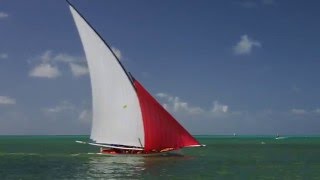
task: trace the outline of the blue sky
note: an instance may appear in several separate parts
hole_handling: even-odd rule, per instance
[[[73,0],[72,2],[77,8],[114,49],[127,69],[193,134],[299,134],[314,135],[320,133],[320,84],[318,79],[320,75],[319,46],[320,38],[319,9],[320,3],[315,0],[306,2],[291,0],[219,0],[213,1],[209,0],[193,1],[189,0],[161,1],[150,0],[128,1],[109,0],[105,1]],[[91,117],[91,95],[90,80],[80,39],[66,2],[53,0],[33,0],[25,1],[12,0],[0,2],[0,124],[0,134],[89,134]]]

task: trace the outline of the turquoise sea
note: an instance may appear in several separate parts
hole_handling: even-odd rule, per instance
[[[271,136],[195,136],[199,141],[208,146],[203,148],[191,148],[182,150],[183,156],[155,157],[111,157],[95,154],[99,151],[97,147],[75,143],[75,140],[89,141],[89,136],[0,136],[0,179],[289,179],[320,179],[320,137],[298,137],[288,136],[282,139],[277,140]]]

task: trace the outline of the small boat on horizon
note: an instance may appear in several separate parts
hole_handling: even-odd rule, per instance
[[[88,22],[71,3],[67,0],[72,15],[79,33],[85,53],[89,68],[92,92],[92,99],[93,117],[90,138],[93,142],[88,142],[76,141],[79,143],[88,144],[100,147],[101,154],[116,155],[135,155],[148,156],[164,154],[177,151],[186,147],[197,147],[206,146],[201,144],[171,115],[143,86],[140,82],[129,73],[121,63],[111,48],[107,43]]]
[[[275,138],[276,140],[285,139],[288,137],[280,136],[278,133]]]

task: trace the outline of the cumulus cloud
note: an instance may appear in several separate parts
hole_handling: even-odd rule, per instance
[[[61,54],[58,54],[53,57],[53,61],[65,63],[69,64],[70,69],[73,75],[73,76],[78,77],[86,75],[89,73],[89,70],[85,62],[85,59],[69,55],[64,53],[59,53]]]
[[[78,77],[86,75],[89,73],[89,70],[87,66],[85,66],[73,63],[68,64],[70,65],[70,67],[72,74],[76,77]]]
[[[118,58],[120,60],[122,60],[122,54],[120,50],[114,47],[111,48],[112,50]]]
[[[188,103],[181,100],[180,99],[179,97],[174,97],[172,102],[173,104],[173,108],[175,112],[184,111],[190,114],[198,114],[203,112],[203,109],[199,107],[194,106],[190,106]]]
[[[40,64],[35,67],[30,71],[29,76],[34,77],[43,78],[47,78],[52,79],[50,78],[55,78],[61,75],[61,73],[58,68],[57,66],[54,66],[48,63],[43,63],[41,64]]]
[[[39,63],[34,66],[29,73],[29,76],[34,77],[43,78],[47,78],[51,79],[56,78],[62,75],[62,73],[59,67],[64,64],[70,65],[69,66],[70,70],[73,76],[78,77],[85,75],[87,75],[89,71],[87,67],[85,59],[84,58],[68,55],[70,54],[60,53],[55,54],[50,50],[48,50],[43,53],[35,58],[33,60]]]
[[[217,101],[214,101],[213,105],[212,112],[217,113],[224,113],[228,112],[228,106],[226,105],[221,104]]]
[[[85,104],[76,105],[68,101],[61,101],[61,102],[54,106],[40,109],[45,113],[46,116],[51,118],[64,116],[68,116],[72,117],[72,119],[76,120],[82,123],[90,123],[92,119],[92,111],[87,108]]]
[[[168,98],[166,97],[170,96],[165,93],[157,93],[156,96],[162,98]]]
[[[7,59],[8,58],[8,54],[4,53],[0,53],[0,59]]]
[[[307,114],[307,111],[303,109],[291,109],[291,111],[293,114],[302,115]]]
[[[10,15],[4,12],[0,12],[0,19],[3,19],[8,17]]]
[[[164,98],[166,102],[166,103],[163,104],[163,107],[168,110],[171,110],[175,112],[181,112],[191,114],[199,114],[205,111],[201,108],[196,106],[190,106],[187,102],[183,101],[178,97],[174,97],[169,95],[165,93],[159,93],[155,95],[160,98]]]
[[[16,104],[16,100],[10,97],[6,96],[0,96],[0,105],[11,105]]]
[[[83,60],[83,62],[86,60],[76,57],[72,56],[68,54],[63,53],[59,53],[55,55],[51,58],[50,59],[50,60],[58,62],[69,63],[75,63],[82,62]]]
[[[48,62],[52,61],[53,57],[52,58],[53,55],[51,54],[53,54],[51,50],[48,50],[46,51],[42,54],[40,56],[40,60],[44,63],[50,63]]]
[[[179,97],[168,95],[170,94],[163,93],[159,93],[155,95],[163,100],[164,100],[163,107],[169,111],[176,113],[179,113],[191,115],[199,115],[209,117],[222,115],[228,113],[229,108],[228,105],[226,105],[222,104],[217,101],[213,101],[213,106],[208,108],[204,108],[197,106],[192,105],[189,103],[180,99]]]
[[[92,121],[92,112],[86,109],[82,110],[79,114],[79,118],[78,116],[79,121],[84,123],[88,123]]]
[[[84,76],[89,74],[89,69],[88,69],[86,61],[84,57],[80,57],[74,56],[64,53],[54,53],[50,50],[47,50],[40,55],[34,58],[30,61],[28,62],[31,63],[36,62],[37,64],[33,67],[29,73],[29,76],[33,77],[54,79],[62,75],[62,71],[60,70],[62,65],[68,65],[69,68],[71,72],[74,77],[79,77]],[[123,58],[121,51],[119,49],[112,47],[112,49],[115,54],[118,58],[119,60]],[[2,57],[0,53],[0,58]]]
[[[256,47],[261,47],[261,43],[260,42],[249,38],[248,35],[244,34],[246,35],[242,35],[240,41],[235,45],[233,49],[234,53],[234,54],[239,55],[246,55],[251,53],[253,48]]]
[[[62,74],[61,73],[57,65],[54,65],[52,62],[52,51],[48,50],[36,58],[34,58],[38,61],[40,61],[40,64],[38,64],[34,67],[33,67],[29,73],[30,78],[31,77],[44,78],[53,79],[58,77]]]
[[[52,107],[47,108],[43,108],[42,110],[47,113],[59,113],[65,111],[71,111],[75,109],[74,105],[71,103],[67,101],[63,101],[61,102],[57,105]]]

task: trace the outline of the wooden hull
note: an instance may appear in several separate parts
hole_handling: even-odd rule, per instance
[[[127,157],[125,156],[132,157],[148,157],[165,156],[182,156],[182,155],[179,150],[174,150],[172,151],[161,152],[149,153],[138,153],[140,154],[134,153],[111,153],[107,151],[103,151],[99,153],[98,154],[110,156],[116,156]]]

